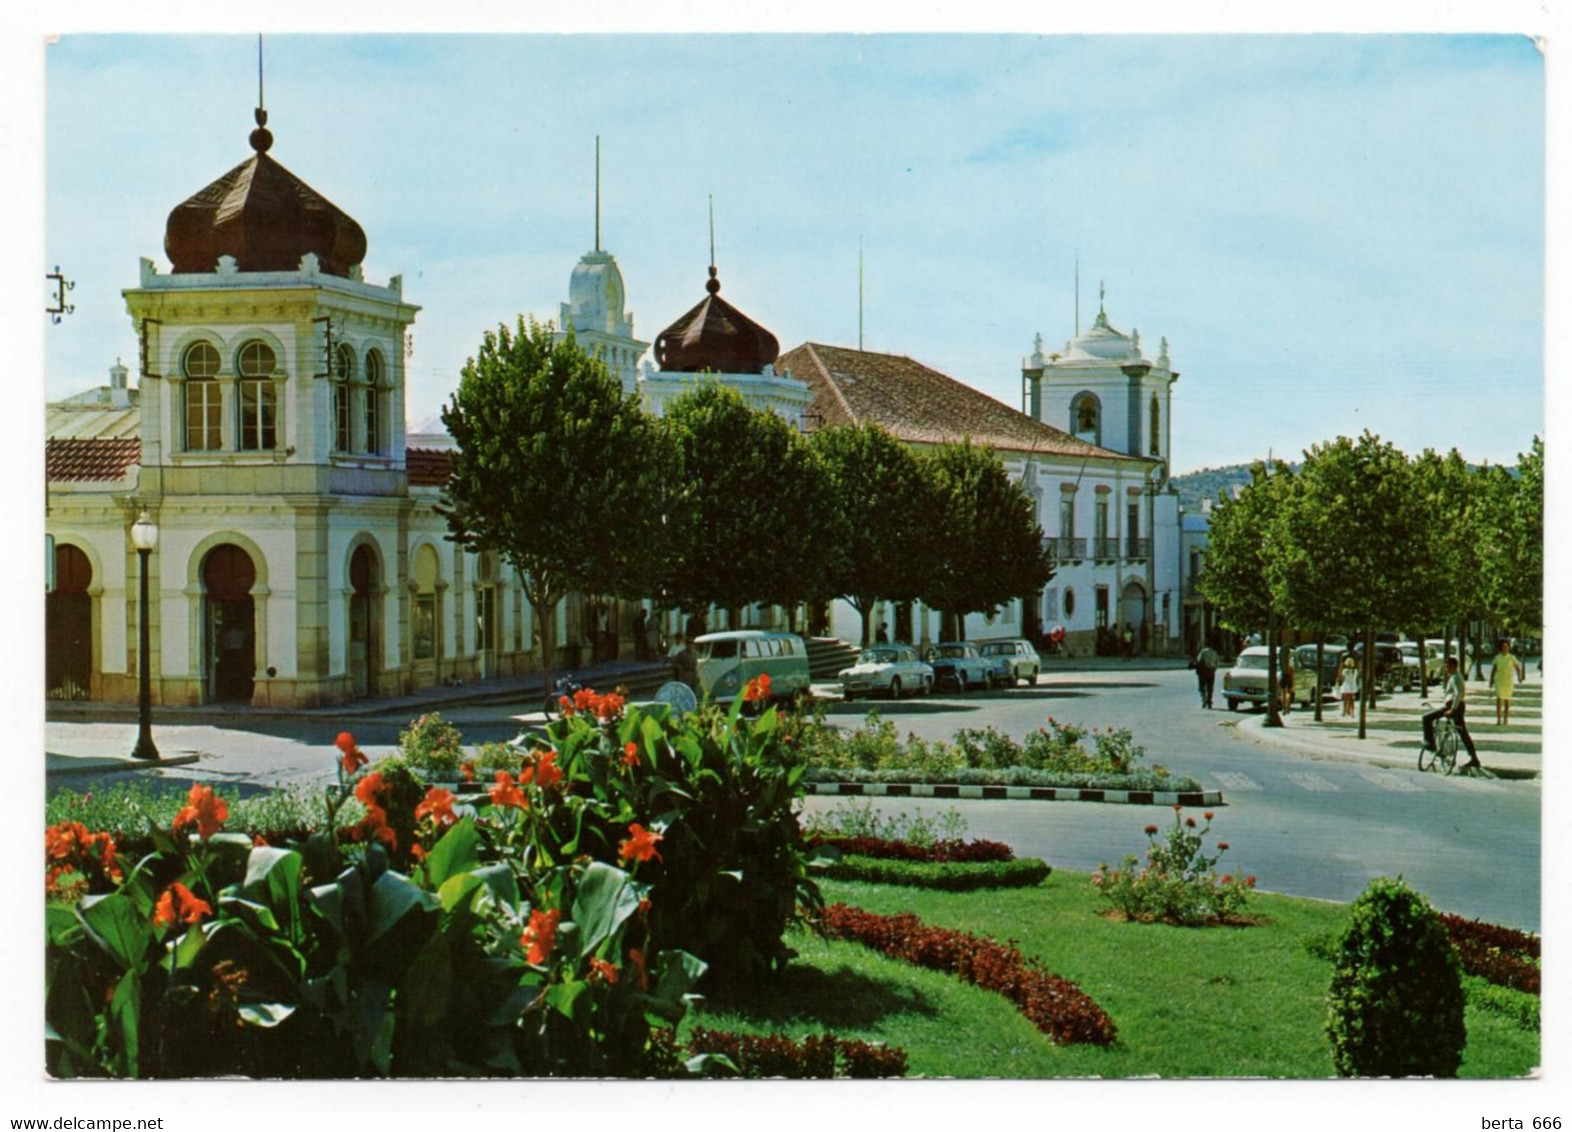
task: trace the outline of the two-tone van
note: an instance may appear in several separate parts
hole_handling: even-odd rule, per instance
[[[801,637],[790,633],[759,630],[736,630],[702,635],[694,640],[701,694],[714,702],[724,703],[735,699],[750,680],[762,674],[769,675],[771,699],[788,700],[810,689],[808,653]]]

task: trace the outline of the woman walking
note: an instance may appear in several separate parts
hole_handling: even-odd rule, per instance
[[[1343,707],[1342,718],[1353,718],[1355,714],[1355,704],[1359,691],[1359,676],[1357,659],[1350,653],[1343,659],[1338,690],[1342,698]]]
[[[1511,653],[1509,640],[1504,638],[1500,642],[1499,653],[1493,658],[1490,679],[1495,693],[1497,725],[1503,726],[1509,723],[1511,698],[1517,681],[1527,678],[1526,673],[1520,660]]]

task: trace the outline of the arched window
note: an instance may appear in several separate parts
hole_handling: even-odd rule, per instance
[[[259,340],[250,340],[241,347],[237,355],[240,424],[239,431],[239,447],[243,450],[271,450],[277,446],[276,418],[276,392],[272,378],[276,365],[276,355],[270,346]]]
[[[347,344],[341,344],[335,349],[332,370],[334,429],[334,450],[341,452],[351,452],[351,399],[350,382],[356,371],[354,350]]]
[[[381,353],[373,348],[366,356],[365,363],[366,383],[364,409],[364,423],[365,451],[372,454],[382,453],[381,432],[383,415],[381,401],[385,395],[383,387],[383,366]]]
[[[198,341],[185,350],[180,367],[185,378],[185,449],[192,451],[218,450],[221,446],[221,396],[218,384],[214,379],[220,368],[221,360],[217,350],[209,341]]]
[[[1150,426],[1149,451],[1151,455],[1161,455],[1161,409],[1158,397],[1154,394],[1151,399],[1150,406]]]
[[[439,564],[436,553],[430,545],[422,545],[414,555],[411,571],[414,594],[412,625],[412,654],[414,660],[431,660],[437,657],[439,640],[437,599],[438,595]]]
[[[1070,431],[1078,438],[1100,446],[1100,403],[1097,397],[1089,392],[1082,392],[1072,400],[1070,408]]]

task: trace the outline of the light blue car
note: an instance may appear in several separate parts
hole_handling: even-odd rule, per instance
[[[976,645],[969,642],[947,642],[936,645],[929,651],[927,659],[933,670],[935,687],[953,686],[962,694],[973,688],[988,688],[992,681],[992,663],[981,655]]]

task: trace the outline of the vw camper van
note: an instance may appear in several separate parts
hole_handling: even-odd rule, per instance
[[[789,700],[799,693],[808,692],[810,682],[808,656],[804,641],[795,634],[761,630],[736,630],[701,635],[694,640],[701,694],[717,704],[735,700],[750,680],[762,674],[769,674],[771,699]]]

